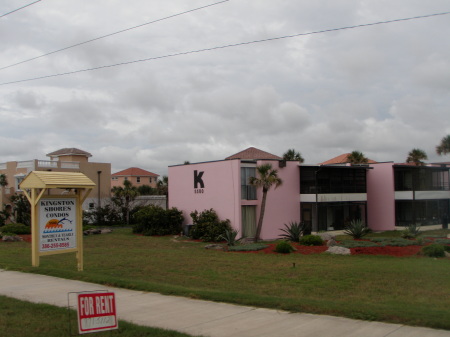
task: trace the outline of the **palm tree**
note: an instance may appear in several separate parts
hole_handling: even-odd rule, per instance
[[[7,179],[5,174],[0,174],[0,186],[3,187],[7,186],[8,184]]]
[[[162,179],[158,179],[157,184],[157,190],[159,195],[165,195],[166,197],[166,209],[168,209],[168,196],[169,198],[168,183],[169,185],[168,176],[163,175]]]
[[[436,145],[436,150],[437,154],[442,155],[444,155],[450,153],[450,135],[447,135],[441,139],[441,143],[437,146]]]
[[[298,161],[301,163],[305,162],[304,161],[304,159],[301,155],[300,152],[295,151],[295,149],[288,149],[283,155],[283,160],[290,161]]]
[[[267,194],[269,190],[272,186],[278,187],[282,184],[282,180],[278,176],[277,170],[272,168],[272,164],[262,164],[264,165],[257,166],[256,169],[258,177],[250,177],[249,183],[257,187],[262,187],[263,193],[259,218],[256,232],[255,237],[255,242],[259,242],[261,231],[264,217]]]
[[[114,186],[112,189],[113,196],[112,198],[113,202],[121,208],[123,214],[126,221],[127,225],[129,225],[129,217],[131,205],[132,202],[139,194],[137,187],[133,186],[130,180],[124,180],[124,187],[118,186]]]
[[[413,148],[408,154],[408,156],[406,160],[407,163],[413,163],[417,166],[421,166],[425,164],[424,163],[422,160],[428,160],[427,154],[422,150],[417,148]]]
[[[366,164],[368,163],[368,159],[362,152],[358,151],[352,151],[347,157],[348,162],[352,164],[352,165],[357,164]]]

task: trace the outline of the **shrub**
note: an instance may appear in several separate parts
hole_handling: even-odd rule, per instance
[[[402,238],[390,238],[392,239],[381,242],[381,246],[392,246],[403,247],[407,246],[418,245],[419,243],[413,240],[409,240]]]
[[[31,234],[31,227],[23,224],[17,223],[10,223],[12,224],[7,224],[1,227],[0,230],[4,235],[6,233],[11,234],[22,235]]]
[[[320,236],[316,235],[306,235],[302,237],[301,237],[299,241],[299,242],[301,245],[310,246],[320,246],[324,244],[324,242],[322,238]]]
[[[107,204],[106,205],[99,207],[95,209],[83,212],[83,225],[109,226],[114,226],[123,225],[122,217],[116,208],[113,205]]]
[[[135,215],[137,224],[133,226],[133,232],[142,234],[147,236],[156,235],[166,235],[179,234],[182,229],[182,223],[184,219],[182,212],[175,208],[168,209],[166,210],[159,206],[153,205],[149,205],[141,208]]]
[[[347,225],[344,231],[344,233],[350,236],[354,239],[359,239],[371,232],[372,232],[364,223],[362,220],[352,220],[349,225]]]
[[[215,210],[211,209],[209,210],[204,210],[203,212],[193,211],[190,215],[193,220],[193,224],[191,232],[192,239],[199,239],[205,242],[216,242],[221,241],[227,230],[232,231],[229,219],[221,221],[218,216]]]
[[[304,234],[306,226],[302,223],[294,222],[289,223],[289,225],[285,224],[284,223],[285,228],[280,229],[280,230],[285,233],[278,236],[281,238],[292,242],[298,242],[300,241],[300,237]]]
[[[443,246],[439,244],[431,244],[431,245],[423,247],[421,250],[421,251],[425,256],[434,257],[444,257],[445,255],[445,251],[444,246]]]
[[[401,237],[406,239],[415,238],[420,234],[420,226],[419,226],[414,223],[407,226],[405,228],[402,232]]]
[[[225,230],[225,234],[220,237],[226,241],[228,246],[235,246],[235,244],[240,240],[236,240],[237,234],[238,236],[238,231],[234,229],[230,230]]]
[[[294,249],[288,242],[284,241],[282,241],[276,245],[275,250],[277,253],[288,254],[295,250]]]

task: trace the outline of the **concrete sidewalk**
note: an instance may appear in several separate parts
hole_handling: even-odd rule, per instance
[[[322,315],[303,314],[197,300],[173,296],[166,296],[155,293],[150,293],[107,287],[101,285],[34,274],[29,274],[12,271],[0,270],[0,294],[11,297],[31,302],[44,303],[67,308],[68,300],[68,293],[98,290],[106,290],[115,292],[118,315],[120,319],[141,325],[169,329],[195,335],[218,337],[236,336],[241,337],[276,337],[280,336],[293,337],[386,337],[450,337],[450,331],[375,322],[362,321]]]

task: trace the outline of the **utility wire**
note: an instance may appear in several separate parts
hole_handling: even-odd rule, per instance
[[[160,56],[118,63],[110,65],[107,65],[84,69],[61,73],[48,75],[32,78],[2,83],[0,85],[5,85],[42,79],[73,74],[118,66],[131,64],[172,57],[197,53],[246,45],[291,38],[300,36],[304,36],[324,33],[336,31],[352,29],[371,26],[418,19],[420,19],[450,14],[450,12],[441,12],[443,13],[438,13],[413,17],[397,19],[385,21],[343,27],[303,33],[263,39],[226,45],[213,47],[190,51],[176,53]]]
[[[34,4],[43,0],[38,0],[26,5],[14,10],[9,12],[2,15],[0,15],[0,19],[1,18],[8,15],[25,8]]]
[[[154,23],[176,17],[185,14],[209,7],[214,6],[231,0],[223,0],[218,2],[207,5],[175,14],[162,18],[145,23],[118,31],[101,36],[82,42],[53,51],[25,60],[6,66],[0,68],[2,70],[21,64],[43,57],[63,51],[72,48],[85,44],[95,41],[121,33],[148,25]],[[41,1],[43,0],[38,0]]]

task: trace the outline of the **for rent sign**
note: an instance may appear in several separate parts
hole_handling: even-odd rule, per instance
[[[48,198],[39,200],[39,251],[42,252],[67,249],[76,248],[76,235],[77,203],[76,198]]]
[[[102,292],[100,293],[88,293],[78,294],[78,303],[77,307],[79,332],[81,334],[109,330],[118,329],[118,325],[116,313],[115,294],[112,292]]]

